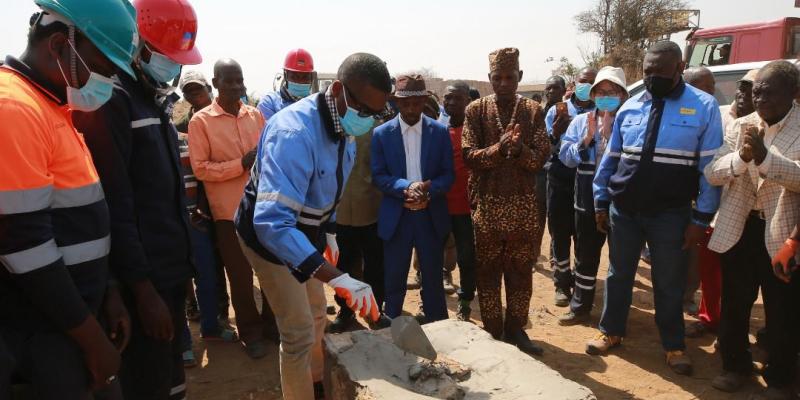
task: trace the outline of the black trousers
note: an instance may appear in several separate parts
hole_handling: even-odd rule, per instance
[[[771,268],[771,260],[764,243],[766,221],[751,216],[747,221],[739,242],[727,252],[721,255],[722,279],[721,320],[719,330],[719,341],[724,370],[733,372],[748,373],[752,370],[752,360],[748,335],[751,309],[758,295],[759,286],[762,290],[766,320],[766,327],[770,333],[767,338],[768,361],[763,375],[768,386],[781,387],[791,384],[796,374],[798,346],[798,333],[800,333],[800,274],[795,273],[791,282],[787,284],[780,281],[773,275]]]
[[[596,284],[596,278],[602,249],[605,243],[606,235],[600,232],[596,228],[595,215],[593,211],[587,212],[575,211],[575,222],[576,242],[575,246],[576,260],[574,279],[575,284],[573,296],[571,300],[570,307],[573,312],[590,312],[593,306]]]
[[[184,307],[186,294],[186,284],[181,284],[171,288],[158,290],[158,292],[170,312],[175,332],[174,338],[170,341],[157,340],[146,335],[138,315],[135,299],[130,292],[124,291],[123,298],[131,316],[132,321],[130,342],[122,355],[122,364],[119,376],[125,400],[177,400],[185,398],[185,379],[182,356],[181,331],[186,323]]]
[[[569,294],[574,286],[574,280],[570,264],[571,243],[576,240],[575,234],[574,205],[574,176],[571,180],[549,174],[547,184],[547,210],[548,228],[551,239],[551,264],[554,270],[553,276],[555,287],[560,288]]]
[[[372,287],[378,306],[382,309],[385,296],[384,275],[384,256],[383,243],[377,233],[377,223],[361,227],[342,225],[337,225],[336,237],[340,252],[338,268],[342,271],[351,275],[356,279],[361,279]],[[350,316],[353,312],[342,298],[335,296],[335,300],[340,307],[343,314]]]

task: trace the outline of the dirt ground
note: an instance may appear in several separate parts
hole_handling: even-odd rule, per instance
[[[746,399],[748,395],[762,387],[764,380],[755,378],[736,394],[726,394],[711,388],[710,381],[721,371],[721,362],[713,347],[714,337],[710,335],[697,339],[687,339],[687,351],[693,360],[695,373],[692,377],[677,376],[666,366],[653,316],[653,300],[649,266],[641,262],[634,290],[632,306],[628,323],[628,336],[622,347],[603,357],[595,357],[584,354],[585,342],[597,333],[596,327],[602,306],[603,285],[607,267],[606,247],[598,276],[598,287],[591,326],[561,327],[556,318],[566,310],[553,306],[553,289],[551,268],[538,266],[534,275],[534,294],[530,308],[530,322],[527,333],[546,350],[540,360],[566,377],[591,389],[600,400],[612,399],[682,400],[686,399],[733,400]],[[205,343],[199,338],[197,323],[191,323],[195,353],[201,365],[187,371],[188,398],[195,400],[269,400],[281,398],[277,345],[272,346],[266,358],[255,361],[249,359],[238,344]],[[754,332],[763,325],[763,308],[759,299],[753,310],[751,329],[751,342],[755,341]],[[419,290],[409,290],[404,309],[413,315],[420,307]],[[453,318],[457,305],[457,298],[455,294],[448,297],[448,307]],[[473,320],[480,324],[478,307],[476,300],[473,304]],[[546,234],[542,248],[549,246],[549,239]],[[328,290],[329,304],[333,304],[332,292]],[[761,354],[753,345],[757,359]],[[687,323],[695,320],[687,315]],[[458,282],[457,270],[453,281]]]

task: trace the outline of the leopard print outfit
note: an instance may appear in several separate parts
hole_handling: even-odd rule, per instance
[[[482,319],[486,330],[496,338],[500,339],[504,331],[511,332],[524,328],[528,321],[528,312],[532,290],[532,270],[541,244],[540,225],[545,222],[539,220],[535,191],[536,174],[543,166],[550,153],[542,111],[535,101],[521,97],[514,119],[521,129],[524,146],[520,156],[510,159],[501,154],[499,140],[504,133],[496,121],[499,114],[500,125],[507,127],[512,119],[513,103],[498,110],[494,96],[488,96],[472,102],[467,108],[462,140],[462,149],[466,165],[470,168],[469,195],[475,232],[476,256],[476,280]],[[501,300],[501,280],[505,280],[507,309],[504,323]]]

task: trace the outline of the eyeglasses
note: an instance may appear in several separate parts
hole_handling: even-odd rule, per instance
[[[345,94],[345,105],[356,110],[359,117],[364,118],[371,117],[375,119],[384,119],[388,116],[392,114],[391,110],[388,104],[385,104],[383,109],[376,112],[368,109],[368,107],[364,105],[353,96],[350,90],[343,82],[342,84]],[[354,106],[350,107],[347,100],[348,96],[353,100]]]

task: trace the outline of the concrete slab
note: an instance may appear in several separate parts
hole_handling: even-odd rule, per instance
[[[423,329],[440,356],[435,363],[405,352],[393,344],[389,330],[352,332],[338,335],[325,335],[326,393],[332,400],[435,399],[460,400],[508,399],[553,400],[596,400],[594,394],[587,388],[565,378],[539,361],[519,351],[516,347],[492,339],[490,335],[473,324],[451,320],[424,325]]]

